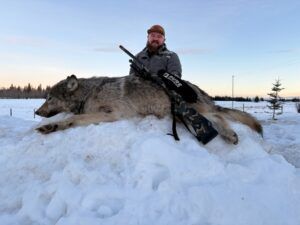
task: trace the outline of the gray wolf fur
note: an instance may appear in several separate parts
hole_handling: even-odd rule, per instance
[[[74,74],[61,81],[52,87],[45,102],[36,112],[36,114],[45,117],[50,117],[62,112],[69,112],[74,114],[69,118],[62,121],[51,123],[38,127],[37,130],[44,134],[66,129],[71,127],[85,125],[102,122],[110,122],[139,116],[144,117],[148,115],[154,115],[161,118],[171,114],[170,109],[170,102],[169,98],[162,89],[162,88],[150,81],[148,81],[136,76],[129,76],[113,78],[109,77],[96,77],[85,79],[82,78],[78,79]],[[211,121],[213,126],[224,140],[229,143],[238,144],[238,136],[229,126],[227,120],[238,121],[248,126],[255,131],[262,134],[262,128],[259,122],[253,117],[247,113],[232,109],[224,108],[216,105],[207,94],[195,85],[191,85],[198,95],[198,99],[196,103],[191,104],[197,111]]]

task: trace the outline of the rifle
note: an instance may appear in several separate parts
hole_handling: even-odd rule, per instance
[[[136,57],[124,47],[121,45],[120,44],[119,48],[125,52],[125,53],[131,57],[132,58],[128,61],[130,62],[130,67],[132,68],[139,74],[143,77],[146,78],[152,75],[150,73],[149,71],[137,57]],[[139,65],[136,64],[138,63]]]
[[[173,117],[173,121],[172,126],[173,136],[175,140],[179,140],[179,138],[176,129],[176,118],[180,119],[188,130],[201,142],[205,145],[207,143],[219,134],[213,127],[210,121],[200,114],[193,108],[187,105],[186,102],[193,103],[197,102],[197,94],[189,85],[189,84],[177,77],[165,71],[160,71],[156,74],[152,74],[149,70],[141,61],[125,48],[120,44],[120,49],[124,51],[128,55],[132,58],[128,61],[132,64],[130,65],[135,71],[135,72],[145,79],[151,80],[156,83],[164,89],[165,93],[169,96],[171,103],[171,110]],[[193,128],[193,131],[190,129]]]
[[[169,73],[163,70],[158,71],[157,74],[152,74],[149,70],[141,61],[125,48],[121,45],[120,46],[120,47],[125,53],[131,57],[131,59],[129,60],[131,68],[138,74],[145,79],[151,80],[159,84],[159,85],[164,87],[166,92],[172,90],[176,92],[187,102],[191,103],[195,103],[197,100],[197,94],[191,86],[185,81],[176,76]]]

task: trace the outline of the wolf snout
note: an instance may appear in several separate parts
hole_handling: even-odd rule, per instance
[[[45,117],[46,115],[46,113],[41,107],[35,111],[35,114],[39,116]]]
[[[41,116],[41,114],[40,109],[39,109],[35,111],[35,114]]]
[[[35,114],[42,117],[50,117],[51,115],[50,116],[52,110],[49,109],[49,105],[48,105],[47,101],[35,111]]]
[[[35,114],[39,116],[48,118],[56,115],[62,111],[56,110],[49,110],[45,109],[42,107],[38,109],[35,113]]]
[[[39,109],[35,111],[35,114],[42,117],[49,117],[47,112],[44,110],[40,108]]]

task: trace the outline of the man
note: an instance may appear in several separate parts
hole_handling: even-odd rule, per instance
[[[163,70],[178,77],[181,77],[182,70],[181,65],[179,58],[176,53],[168,50],[165,43],[165,32],[163,27],[159,25],[154,25],[149,29],[147,31],[148,34],[147,39],[147,44],[145,48],[139,53],[135,56],[147,67],[152,74],[157,74],[158,71]],[[130,71],[130,75],[139,75],[131,67]]]
[[[140,68],[139,62],[143,64],[148,69],[153,81],[159,84],[163,87],[170,99],[171,103],[171,112],[173,116],[173,120],[172,129],[175,140],[179,140],[179,139],[176,129],[176,120],[178,119],[182,121],[193,135],[200,141],[205,144],[217,136],[218,132],[212,125],[213,124],[189,104],[198,102],[198,91],[209,99],[209,96],[201,90],[195,86],[191,87],[191,84],[183,80],[175,78],[176,75],[180,79],[182,71],[180,61],[176,53],[168,50],[165,43],[165,30],[159,25],[154,25],[146,31],[148,34],[146,47],[139,53],[136,56],[138,62],[134,62],[131,66],[130,75],[137,76],[149,76],[145,71],[137,72],[143,68]],[[158,77],[155,76],[156,73]]]

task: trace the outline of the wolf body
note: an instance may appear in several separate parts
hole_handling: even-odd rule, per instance
[[[136,76],[114,77],[95,77],[86,79],[82,78],[78,79],[74,74],[61,81],[52,87],[45,102],[36,112],[36,114],[45,117],[50,117],[62,112],[69,112],[75,114],[65,120],[47,124],[36,128],[39,132],[46,134],[76,126],[87,125],[93,123],[106,122],[110,122],[139,116],[144,117],[148,115],[154,115],[161,118],[171,114],[171,103],[169,98],[162,88],[156,84],[152,82]],[[229,126],[227,120],[231,120],[240,122],[248,126],[252,129],[262,134],[262,128],[259,122],[253,117],[247,113],[237,110],[225,108],[215,105],[210,96],[196,86],[190,83],[191,87],[197,92],[198,97],[196,103],[187,103],[209,120],[220,135],[226,142],[236,144],[238,143],[238,136]]]

